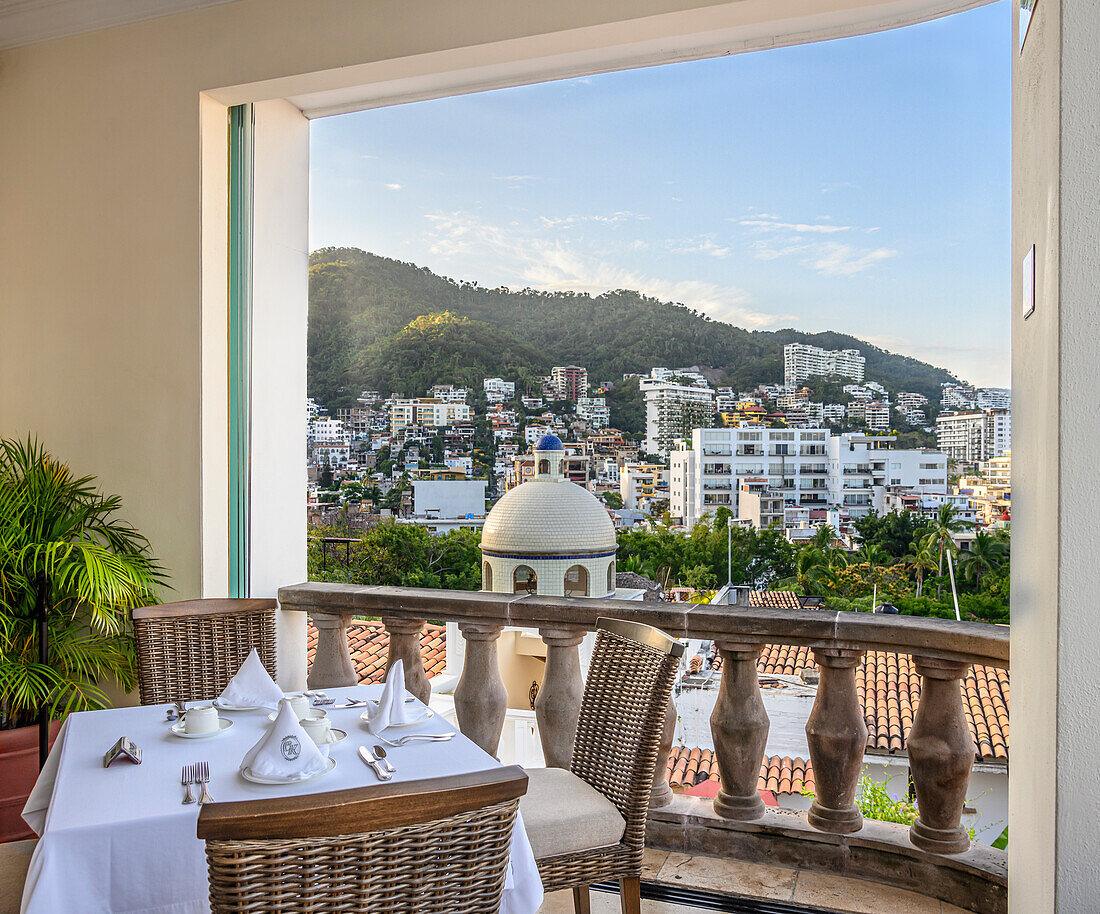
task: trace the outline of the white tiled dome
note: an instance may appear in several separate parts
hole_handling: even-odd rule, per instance
[[[483,550],[495,553],[542,556],[615,552],[617,545],[614,526],[608,513],[599,500],[586,489],[568,480],[536,478],[517,486],[505,494],[489,512],[483,528],[481,546]]]

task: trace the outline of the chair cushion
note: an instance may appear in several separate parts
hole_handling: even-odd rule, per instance
[[[625,820],[615,805],[597,790],[571,772],[559,768],[527,769],[529,780],[527,793],[520,799],[520,811],[536,860],[614,845],[620,841],[625,830]]]
[[[31,857],[37,843],[34,839],[20,841],[0,843],[0,914],[16,914],[20,909],[25,878],[30,864]]]

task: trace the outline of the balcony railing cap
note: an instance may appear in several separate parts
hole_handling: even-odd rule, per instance
[[[764,644],[779,643],[847,649],[893,651],[933,658],[1009,668],[1009,629],[1005,626],[918,617],[821,610],[798,610],[704,604],[647,603],[620,600],[324,583],[304,583],[279,589],[282,610],[326,614],[415,618],[459,622],[483,622],[527,628],[572,626],[593,631],[600,616],[621,618],[654,626],[677,638],[694,638]]]

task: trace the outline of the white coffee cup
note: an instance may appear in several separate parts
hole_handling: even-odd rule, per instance
[[[205,705],[188,709],[183,716],[183,728],[186,733],[195,735],[213,732],[220,728],[218,710],[213,705]]]
[[[311,713],[308,696],[302,695],[293,695],[287,696],[284,700],[291,706],[299,720]]]
[[[327,716],[318,716],[311,715],[301,718],[300,722],[303,729],[310,737],[317,746],[322,747],[334,742],[330,721]]]

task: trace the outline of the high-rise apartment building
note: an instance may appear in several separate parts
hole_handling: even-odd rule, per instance
[[[556,391],[560,399],[575,400],[588,395],[588,376],[587,369],[579,366],[571,365],[569,366],[556,366],[552,368],[550,377],[552,386]]]
[[[834,375],[862,382],[865,374],[865,359],[858,350],[825,350],[815,346],[793,342],[784,346],[784,378],[787,386],[795,386],[811,377],[818,376]]]
[[[736,516],[744,516],[739,500],[743,491],[780,493],[786,504],[806,508],[833,509],[851,517],[864,516],[874,508],[875,487],[901,486],[929,492],[946,492],[947,480],[946,457],[938,452],[921,449],[894,450],[895,437],[854,434],[831,435],[829,429],[772,429],[744,425],[738,428],[696,429],[692,434],[692,448],[673,451],[670,457],[670,512],[687,526],[693,526],[703,514],[725,506]]]
[[[964,464],[973,464],[1006,454],[1011,450],[1011,411],[1007,409],[987,409],[974,411],[944,413],[937,417],[936,425],[937,447],[952,459]]]
[[[471,421],[472,415],[470,406],[462,402],[448,402],[433,398],[423,398],[407,400],[396,400],[391,407],[391,433],[396,434],[406,427],[412,425],[441,427]]]
[[[588,423],[593,429],[606,428],[610,423],[610,410],[606,403],[606,397],[578,397],[576,404],[576,416]]]
[[[713,425],[715,416],[715,394],[711,388],[643,378],[639,383],[646,403],[646,435],[645,448],[647,453],[667,456],[680,439],[689,437],[694,429]]]
[[[502,403],[515,397],[515,383],[504,380],[500,378],[487,378],[483,380],[483,387],[486,398],[489,403]]]
[[[670,456],[670,512],[688,526],[694,525],[704,513],[725,507],[739,517],[739,494],[747,484],[750,491],[777,491],[786,499],[807,507],[827,507],[826,445],[829,433],[827,429],[772,429],[753,424],[735,428],[697,428],[691,434],[691,449],[674,450]]]

